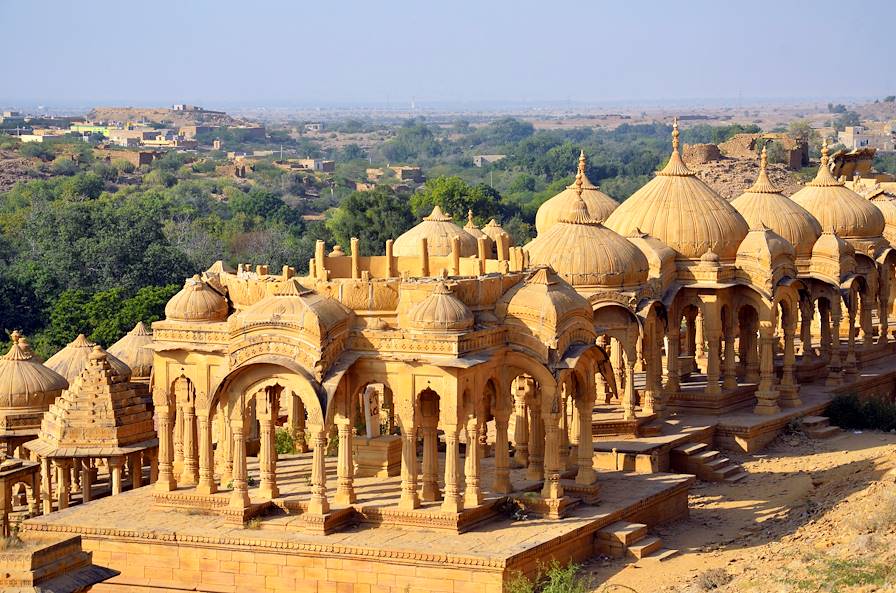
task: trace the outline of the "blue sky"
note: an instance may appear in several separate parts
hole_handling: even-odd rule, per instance
[[[458,103],[542,101],[595,103],[625,101],[650,103],[699,99],[873,97],[896,93],[896,49],[891,28],[896,19],[896,1],[807,1],[787,0],[650,2],[633,0],[612,2],[419,0],[415,2],[318,0],[313,2],[151,0],[144,2],[114,0],[78,1],[0,0],[4,52],[0,64],[0,103],[91,104],[164,104],[189,101],[205,105],[305,105],[393,103]]]

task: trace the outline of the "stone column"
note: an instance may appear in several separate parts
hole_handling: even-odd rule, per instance
[[[758,383],[760,380],[760,360],[757,348],[756,327],[751,323],[750,331],[746,341],[745,354],[746,359],[745,370],[745,382],[750,383]],[[744,336],[742,333],[741,340],[744,341]]]
[[[822,339],[824,343],[828,343],[824,335],[826,328],[830,345],[830,358],[828,364],[828,376],[826,380],[826,386],[836,386],[842,384],[842,368],[840,330],[841,316],[839,307],[833,307],[830,312],[830,329],[822,319]]]
[[[291,394],[290,401],[290,406],[288,419],[289,423],[289,431],[294,440],[295,450],[298,453],[307,453],[309,450],[305,434],[306,429],[305,422],[305,408],[304,404],[299,396],[295,394]]]
[[[36,472],[32,474],[31,481],[31,495],[28,500],[28,513],[29,517],[39,516],[41,509],[42,481],[40,472]]]
[[[145,450],[144,453],[148,458],[149,466],[149,483],[154,484],[158,479],[158,448]]]
[[[57,497],[59,510],[65,509],[69,506],[70,496],[70,476],[69,461],[64,459],[54,460],[54,464],[57,475]]]
[[[721,389],[719,381],[720,377],[720,336],[718,331],[715,327],[711,327],[707,332],[708,344],[708,351],[706,354],[706,393],[713,394],[717,394],[721,393]]]
[[[495,476],[492,490],[499,494],[508,494],[513,490],[510,478],[510,464],[508,434],[509,422],[509,416],[507,412],[503,411],[495,415],[495,427],[496,431],[494,459],[495,459]]]
[[[800,354],[804,357],[814,357],[814,351],[812,347],[812,320],[814,316],[814,306],[811,299],[804,299],[800,301],[800,333],[801,347]]]
[[[680,318],[670,317],[668,329],[666,371],[666,383],[664,387],[664,403],[667,404],[671,402],[678,392],[680,385],[679,360],[680,336]]]
[[[122,468],[124,459],[120,456],[109,457],[108,464],[110,473],[111,489],[111,495],[117,495],[122,493]]]
[[[699,361],[706,356],[705,344],[707,335],[712,342],[712,337],[706,332],[704,315],[702,309],[698,308],[694,321],[695,328],[694,331],[694,364],[699,373],[700,367]],[[711,343],[709,348],[712,348]]]
[[[855,342],[856,334],[855,320],[856,312],[855,302],[847,310],[848,337],[847,342],[847,352],[844,371],[845,371],[846,379],[850,381],[855,379],[857,375],[856,346]],[[839,332],[834,336],[839,340]]]
[[[866,293],[862,295],[860,302],[861,306],[860,311],[860,323],[863,339],[863,350],[869,350],[874,344],[873,333],[873,323],[872,319],[873,305],[873,299],[867,296],[868,288],[866,288]]]
[[[440,501],[442,497],[439,485],[438,440],[437,427],[430,422],[422,427],[423,440],[422,492],[421,497],[423,501],[429,502]]]
[[[531,419],[530,430],[530,439],[529,460],[526,477],[529,480],[538,480],[542,479],[544,471],[544,457],[545,451],[544,447],[545,443],[544,428],[539,409],[538,398],[529,407],[529,414]]]
[[[233,473],[233,432],[230,420],[225,411],[224,417],[224,421],[221,428],[221,436],[219,442],[219,446],[223,445],[222,454],[223,464],[222,462],[221,482],[223,486],[232,481]]]
[[[402,436],[401,494],[398,507],[402,509],[415,509],[421,506],[417,490],[417,478],[418,472],[416,447],[417,441],[416,428],[412,416],[409,418],[402,418]],[[410,416],[412,411],[405,415]]]
[[[173,442],[172,424],[170,420],[170,413],[166,405],[165,409],[157,408],[159,445],[158,462],[158,478],[155,484],[156,491],[163,492],[175,490],[178,487],[173,474]]]
[[[139,451],[128,456],[129,472],[131,476],[132,489],[136,489],[142,487],[143,483],[142,466],[142,457]]]
[[[880,276],[879,289],[877,306],[878,312],[878,344],[886,344],[888,341],[888,335],[889,323],[888,319],[889,313],[889,294],[890,290],[889,279],[890,270],[886,269],[881,269]]]
[[[579,432],[579,441],[577,453],[577,460],[578,472],[576,478],[577,484],[588,485],[595,483],[596,475],[593,466],[593,448],[592,419],[591,412],[593,405],[589,394],[578,394],[576,405],[578,410]]]
[[[635,407],[634,376],[634,362],[631,357],[627,357],[625,363],[625,387],[622,402],[623,411],[625,420],[631,420],[636,418]]]
[[[243,420],[231,420],[232,444],[233,463],[232,490],[230,497],[230,507],[234,509],[244,509],[250,505],[250,498],[248,494],[248,478],[246,452],[246,436],[247,428]]]
[[[480,485],[480,444],[478,438],[478,422],[475,417],[471,417],[467,423],[467,439],[465,461],[465,477],[464,508],[470,508],[478,506],[482,503],[482,495]]]
[[[279,491],[276,479],[276,454],[275,447],[276,443],[274,421],[271,414],[266,414],[259,418],[260,430],[260,438],[259,461],[260,477],[259,490],[263,499],[271,500],[279,496]]]
[[[563,489],[560,483],[560,475],[562,471],[560,464],[559,447],[560,441],[559,430],[559,415],[548,413],[543,413],[542,418],[545,429],[545,450],[544,473],[544,483],[541,494],[544,499],[557,499],[563,497]],[[633,370],[634,366],[634,360],[626,365]]]
[[[321,426],[314,426],[311,431],[314,444],[312,461],[311,484],[311,496],[308,507],[308,512],[315,515],[323,515],[329,513],[330,507],[326,492],[326,476],[325,459],[327,444],[327,430]]]
[[[183,467],[179,482],[184,485],[194,485],[198,483],[199,474],[198,467],[198,460],[196,450],[196,419],[195,408],[191,405],[184,405],[178,417],[183,417],[182,428]]]
[[[199,438],[199,479],[197,487],[197,492],[201,494],[209,495],[217,492],[217,487],[214,475],[214,461],[212,437],[212,425],[208,412],[201,412],[198,418]]]
[[[336,504],[346,506],[355,503],[357,499],[353,486],[354,464],[353,459],[353,427],[349,418],[338,423],[338,431],[339,437],[337,467],[337,489],[335,497]]]
[[[734,322],[732,321],[729,325],[724,337],[724,363],[723,382],[722,387],[726,390],[732,390],[737,388],[737,362],[735,352],[735,339]]]
[[[183,470],[183,413],[179,406],[174,406],[173,429],[174,429],[173,468],[174,475],[180,475]]]
[[[802,403],[799,397],[799,387],[796,382],[795,373],[795,336],[796,330],[795,323],[787,323],[784,327],[784,346],[782,376],[779,387],[780,399],[780,405],[783,407],[797,407]]]
[[[82,499],[83,503],[91,502],[92,496],[92,489],[90,459],[88,457],[83,459],[74,461],[75,465],[80,465]]]
[[[622,343],[617,339],[611,337],[610,358],[613,369],[617,390],[617,396],[621,397],[626,387],[623,360],[623,352]]]
[[[49,458],[43,457],[40,460],[42,499],[43,514],[50,514],[53,510],[52,478],[51,467],[51,462]]]
[[[757,403],[754,409],[754,413],[765,415],[776,414],[780,409],[777,402],[778,395],[774,385],[775,380],[774,365],[774,326],[769,322],[760,322],[760,380],[756,393]]]
[[[459,490],[460,474],[459,451],[458,434],[461,427],[455,426],[444,426],[443,428],[446,445],[445,468],[445,479],[444,498],[441,507],[444,512],[457,513],[463,511],[463,498]]]
[[[527,395],[525,389],[517,388],[514,394],[514,414],[515,418],[514,429],[514,437],[515,449],[513,461],[515,467],[522,468],[528,466],[529,456],[529,432],[528,411],[526,401]],[[517,379],[518,382],[523,379]]]

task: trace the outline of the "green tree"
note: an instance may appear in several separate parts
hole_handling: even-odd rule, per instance
[[[383,254],[386,240],[395,238],[413,226],[414,219],[405,196],[398,194],[388,186],[380,186],[369,192],[354,192],[344,199],[338,208],[331,210],[325,224],[327,229],[338,243],[348,252],[351,238],[358,238],[361,254],[368,255]]]
[[[472,210],[475,215],[482,218],[499,217],[501,197],[494,189],[485,184],[470,185],[461,178],[456,176],[438,177],[426,181],[421,191],[416,192],[411,199],[411,209],[415,217],[420,218],[428,215],[436,205],[440,206],[444,212],[451,215],[458,221],[466,220],[467,211]]]

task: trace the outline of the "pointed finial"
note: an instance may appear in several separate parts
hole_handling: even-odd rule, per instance
[[[674,153],[679,151],[679,134],[680,136],[678,119],[677,115],[673,120],[672,143]]]
[[[575,188],[578,195],[580,198],[583,190],[583,180],[584,174],[580,169],[576,175],[575,184]]]
[[[468,209],[467,220],[467,224],[470,226],[476,226],[474,225],[472,209]]]
[[[767,168],[768,159],[767,150],[767,144],[764,144],[761,151],[760,160],[760,171],[764,172]]]
[[[586,156],[582,148],[578,161],[578,172],[584,175],[586,168],[587,161]]]
[[[829,152],[828,147],[827,138],[824,138],[821,149],[821,165],[827,167],[829,162]]]
[[[10,335],[11,341],[13,344],[18,343],[21,337],[21,333],[17,330],[13,330]]]

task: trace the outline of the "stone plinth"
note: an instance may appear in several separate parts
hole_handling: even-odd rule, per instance
[[[17,546],[7,548],[0,555],[0,589],[6,593],[49,591],[57,593],[84,591],[96,584],[118,575],[119,571],[92,565],[92,553],[83,551],[80,536],[26,534]]]
[[[401,465],[401,437],[397,435],[386,435],[372,438],[353,437],[353,455],[356,466],[355,477],[387,477],[400,475]]]

